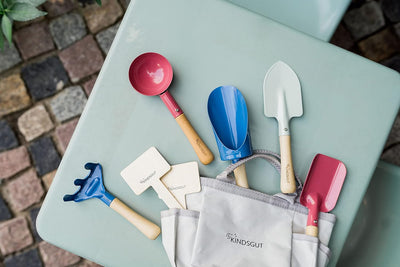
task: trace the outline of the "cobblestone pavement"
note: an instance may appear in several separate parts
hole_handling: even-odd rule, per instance
[[[83,109],[127,6],[125,0],[103,0],[103,6],[89,5],[83,7],[75,0],[51,0],[41,6],[49,15],[27,23],[16,23],[14,27],[14,44],[0,53],[0,266],[99,266],[73,254],[48,244],[39,237],[35,229],[36,216]],[[366,0],[353,0],[331,41],[333,44],[385,65],[400,72],[400,1],[393,0],[370,1]],[[383,152],[382,159],[400,166],[400,116],[398,116]]]

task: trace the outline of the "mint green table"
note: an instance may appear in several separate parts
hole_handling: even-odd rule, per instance
[[[131,61],[141,53],[151,51],[159,52],[169,59],[174,69],[175,76],[170,89],[189,119],[217,158],[211,165],[200,165],[200,174],[214,177],[228,165],[218,159],[218,152],[207,114],[206,105],[209,93],[217,86],[231,84],[239,88],[247,100],[250,130],[254,147],[279,151],[277,122],[263,116],[262,86],[265,73],[272,64],[279,60],[285,61],[296,71],[302,85],[304,116],[291,121],[294,168],[303,180],[315,153],[322,153],[341,159],[348,167],[348,176],[338,203],[333,212],[338,218],[330,245],[333,255],[330,266],[335,265],[372,174],[400,103],[400,78],[398,73],[336,47],[303,34],[224,1],[216,0],[197,1],[193,0],[136,0],[130,5],[75,132],[37,219],[38,232],[46,241],[106,266],[169,266],[160,238],[151,242],[116,213],[95,199],[80,203],[63,203],[63,194],[73,192],[77,189],[73,184],[74,178],[84,178],[87,174],[82,165],[89,161],[98,161],[104,166],[104,178],[107,189],[144,216],[156,222],[160,222],[160,211],[167,208],[151,189],[137,197],[127,186],[119,174],[124,167],[151,146],[156,146],[171,165],[198,159],[159,97],[146,97],[138,94],[131,88],[127,74]],[[279,177],[265,162],[257,161],[247,165],[250,187],[268,193],[276,193],[279,189]]]
[[[361,204],[348,236],[337,266],[357,266],[370,267],[379,266],[392,267],[399,266],[400,260],[399,248],[400,224],[400,214],[399,210],[400,202],[400,196],[398,192],[400,185],[400,167],[395,165],[380,161],[376,169],[367,191]]]

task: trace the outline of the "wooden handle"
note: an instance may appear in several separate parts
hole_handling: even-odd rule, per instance
[[[248,188],[249,188],[247,178],[245,166],[245,164],[242,164],[234,170],[234,175],[236,180],[236,184],[241,187]]]
[[[312,236],[314,237],[318,237],[318,227],[316,226],[315,226],[310,225],[306,226],[306,235]]]
[[[205,144],[194,129],[186,117],[184,113],[175,118],[177,122],[181,128],[191,144],[201,163],[205,164],[206,165],[212,162],[214,158],[213,154],[210,150]]]
[[[284,193],[294,193],[296,190],[296,186],[293,168],[292,163],[291,148],[290,139],[290,135],[281,135],[279,139],[280,139],[281,161],[281,191]]]
[[[131,209],[118,199],[116,198],[111,202],[110,207],[117,212],[135,226],[146,236],[150,239],[152,240],[156,239],[159,234],[160,234],[161,230],[157,225],[138,214]]]

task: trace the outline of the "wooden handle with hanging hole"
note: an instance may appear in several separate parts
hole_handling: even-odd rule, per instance
[[[156,239],[160,233],[162,231],[161,230],[158,225],[157,225],[138,214],[131,209],[118,199],[116,198],[111,202],[110,207],[117,212],[126,219],[145,235],[147,237],[152,240]]]
[[[179,125],[189,141],[202,164],[206,165],[212,162],[214,158],[213,154],[210,150],[205,144],[194,129],[187,118],[186,118],[185,114],[182,114],[175,118],[176,121]]]
[[[281,158],[281,191],[284,193],[294,193],[296,190],[296,185],[293,168],[292,162],[291,149],[290,135],[281,135],[279,138],[280,142]]]

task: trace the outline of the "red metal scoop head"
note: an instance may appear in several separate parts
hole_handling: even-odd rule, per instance
[[[301,204],[305,206],[309,209],[309,214],[307,224],[307,226],[318,226],[318,214],[320,211],[325,212],[331,211],[336,205],[346,174],[346,167],[341,161],[322,154],[317,154],[314,158],[310,167],[300,199]]]

